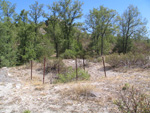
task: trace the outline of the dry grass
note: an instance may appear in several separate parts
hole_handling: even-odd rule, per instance
[[[31,80],[31,84],[35,86],[40,86],[44,84],[40,81],[33,80],[32,82]]]
[[[91,83],[78,83],[74,84],[72,83],[68,89],[67,89],[63,92],[63,96],[70,96],[73,100],[75,100],[73,99],[78,100],[82,97],[87,100],[89,98],[87,97],[92,97],[92,92],[94,91],[95,87],[94,85],[91,85]]]
[[[44,86],[36,86],[34,90],[36,90],[41,91],[45,89]]]

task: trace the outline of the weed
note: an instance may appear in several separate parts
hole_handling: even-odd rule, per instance
[[[22,113],[31,113],[31,111],[30,110],[26,110]]]

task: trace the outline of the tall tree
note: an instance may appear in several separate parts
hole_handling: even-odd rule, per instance
[[[29,24],[28,15],[28,11],[22,10],[20,14],[19,16],[18,14],[17,21],[17,26],[16,24],[18,31],[18,36],[17,34],[18,39],[17,37],[18,41],[18,62],[20,63],[24,63],[30,60],[30,59],[34,59],[36,58],[36,54],[33,43],[34,43],[34,28]]]
[[[43,14],[44,13],[43,8],[44,5],[42,4],[39,5],[37,1],[34,2],[36,3],[29,6],[30,8],[29,14],[34,23],[37,25],[39,21],[39,19]]]
[[[88,16],[88,20],[87,18],[86,23],[90,30],[91,30],[93,39],[92,39],[94,44],[96,44],[96,50],[98,55],[99,53],[99,48],[101,48],[101,55],[103,55],[104,47],[104,37],[108,36],[111,32],[112,34],[114,27],[115,29],[114,23],[116,20],[116,18],[115,18],[117,15],[115,10],[113,10],[106,8],[102,6],[98,7],[100,8],[95,9],[95,8],[92,10],[90,10],[90,14]],[[101,42],[101,44],[98,43]],[[100,39],[102,40],[99,40]]]
[[[16,64],[17,54],[16,56],[17,49],[17,45],[16,38],[17,34],[15,24],[14,26],[12,17],[15,13],[15,4],[11,4],[11,2],[5,1],[6,0],[0,2],[0,3],[2,15],[2,22],[0,22],[0,51],[1,49],[0,54],[0,59],[1,63],[0,65],[3,66],[12,66]]]
[[[43,13],[44,13],[43,8],[44,5],[43,4],[39,4],[36,0],[35,3],[29,6],[30,7],[29,16],[31,17],[33,24],[34,22],[35,32],[35,38],[34,43],[36,44],[37,39],[38,29],[39,25],[38,27],[39,23],[38,25],[40,17],[42,17]],[[34,46],[35,46],[35,45],[34,44]]]
[[[73,28],[76,24],[75,21],[80,18],[82,17],[82,11],[81,6],[82,8],[83,3],[81,3],[81,2],[77,0],[73,2],[70,0],[60,0],[59,2],[60,8],[59,15],[60,13],[61,26],[63,33],[65,41],[64,42],[64,46],[65,48],[63,49],[72,49],[70,48],[71,42],[71,33],[73,29]]]
[[[10,21],[11,17],[14,15],[15,11],[16,5],[11,3],[11,2],[3,0],[4,1],[0,1],[1,5],[0,3],[1,8],[0,9],[2,10],[2,14],[4,20],[5,18],[7,22]]]
[[[46,14],[48,15],[47,18],[48,20],[46,21],[48,26],[46,30],[47,32],[50,36],[50,37],[52,40],[54,44],[54,47],[56,51],[56,57],[59,57],[60,43],[61,43],[60,40],[61,35],[60,32],[61,32],[60,29],[60,24],[59,26],[60,22],[59,15],[60,17],[59,13],[60,7],[58,3],[56,2],[54,2],[53,5],[49,6],[51,5],[48,5],[48,9],[49,9],[51,13],[50,15]]]
[[[133,6],[134,5],[130,5],[130,7],[129,5],[126,11],[125,9],[125,12],[123,14],[121,19],[120,20],[120,25],[121,25],[120,27],[123,39],[122,43],[123,53],[127,53],[129,45],[128,44],[130,40],[131,37],[133,37],[133,35],[137,33],[145,23],[144,20],[143,22],[139,11],[138,12],[138,8]]]

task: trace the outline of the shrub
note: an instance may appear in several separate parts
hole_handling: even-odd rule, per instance
[[[70,82],[76,80],[76,71],[74,71],[71,67],[67,69],[66,73],[62,74],[58,74],[58,78],[57,82],[66,83],[66,82]],[[90,75],[88,73],[81,69],[78,69],[78,80],[85,80],[89,79]]]
[[[120,67],[124,67],[124,66],[128,67],[132,66],[133,67],[143,67],[147,64],[149,63],[148,60],[147,56],[143,54],[135,54],[130,53],[126,54],[122,54],[118,55],[119,54],[113,54],[106,57],[106,62],[112,66],[113,67],[118,67],[116,68]]]
[[[31,113],[31,111],[30,110],[26,110],[22,113]]]
[[[65,91],[65,95],[67,95],[71,97],[73,99],[77,99],[81,100],[81,98],[88,99],[88,97],[95,97],[95,94],[94,96],[93,92],[95,88],[95,86],[94,86],[89,83],[80,83],[82,84],[77,84],[74,86],[70,87],[70,89]]]
[[[45,72],[47,73],[51,72],[56,73],[56,72],[63,73],[66,69],[65,65],[64,64],[61,59],[55,59],[53,60],[47,61],[46,66]]]
[[[147,96],[143,94],[138,90],[132,87],[133,88],[127,88],[123,90],[119,93],[120,95],[119,94],[119,98],[118,100],[113,103],[118,106],[119,110],[123,113],[150,113],[150,98]]]
[[[71,50],[67,49],[66,50],[61,56],[63,58],[68,59],[75,58],[76,52],[75,52]]]

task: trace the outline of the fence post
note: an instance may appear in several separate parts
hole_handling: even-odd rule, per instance
[[[43,76],[43,83],[44,85],[45,73],[45,66],[46,58],[44,58],[44,63]]]
[[[83,68],[85,72],[85,67],[84,56],[83,57]]]
[[[106,74],[105,63],[104,57],[102,55],[103,64],[105,77],[107,77]]]
[[[31,81],[32,79],[32,59],[31,61]]]
[[[60,66],[59,67],[60,63],[60,59],[58,57],[58,71],[57,69],[58,73],[57,71],[58,75],[60,70],[59,68]]]
[[[77,58],[75,59],[76,71],[76,82],[78,79],[78,71],[77,62]]]

